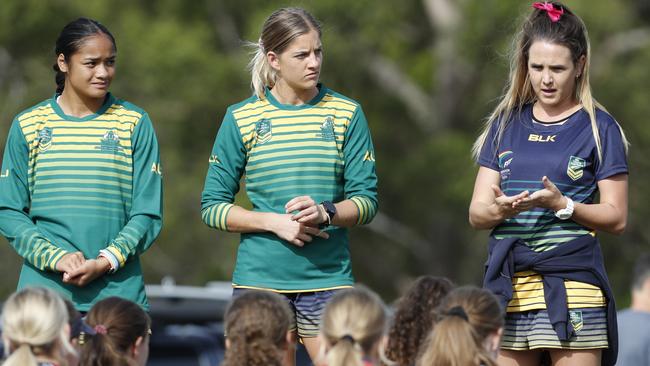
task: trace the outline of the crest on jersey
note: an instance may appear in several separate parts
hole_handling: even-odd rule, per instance
[[[571,156],[568,163],[567,170],[567,175],[574,181],[580,179],[583,175],[583,171],[587,164],[585,160],[581,158],[575,156]]]
[[[272,136],[272,125],[270,119],[262,119],[256,123],[255,127],[255,131],[258,144],[263,144],[271,140]]]
[[[334,121],[332,117],[330,116],[329,115],[321,125],[320,128],[321,131],[320,136],[323,140],[327,140],[330,141],[335,139],[334,128]]]
[[[509,150],[503,152],[498,155],[498,165],[500,170],[501,180],[506,180],[510,177],[511,173],[510,166],[512,162],[514,157],[514,153]]]
[[[574,331],[576,335],[582,330],[584,323],[582,311],[578,310],[570,310],[569,313],[569,319],[573,327]]]
[[[38,149],[42,152],[47,150],[51,147],[52,143],[53,133],[53,129],[49,127],[45,127],[37,131],[37,135],[36,139],[38,142]]]
[[[124,149],[120,145],[120,140],[119,136],[116,131],[112,130],[107,130],[102,137],[101,142],[99,148],[102,151],[114,152]]]

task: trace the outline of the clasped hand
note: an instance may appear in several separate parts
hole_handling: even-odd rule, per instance
[[[82,252],[66,253],[56,264],[56,270],[63,273],[63,282],[81,287],[86,285],[106,273],[110,265],[105,258],[91,259],[85,259]]]
[[[275,225],[276,229],[274,231],[280,238],[300,247],[313,240],[313,237],[319,237],[325,239],[329,239],[329,234],[319,229],[319,225],[327,221],[327,214],[324,210],[321,205],[317,204],[310,196],[300,196],[292,199],[285,204],[285,210],[286,214],[280,216],[279,222]]]
[[[522,212],[527,211],[535,207],[539,207],[556,211],[566,206],[566,200],[558,188],[548,177],[544,176],[542,182],[544,188],[534,192],[532,194],[527,190],[512,196],[506,196],[502,190],[497,185],[492,185],[491,187],[495,195],[495,203],[501,216],[505,218],[510,218],[515,216]]]

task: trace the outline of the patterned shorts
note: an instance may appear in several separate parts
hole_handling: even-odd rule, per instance
[[[292,330],[297,330],[297,333],[300,338],[310,338],[318,336],[320,325],[321,316],[324,310],[326,304],[339,289],[327,290],[306,292],[290,293],[277,293],[286,299],[295,316]],[[261,289],[233,288],[233,298],[241,294],[246,291],[266,291]]]
[[[585,308],[569,309],[569,319],[573,324],[576,333],[568,341],[561,341],[558,337],[551,324],[546,310],[536,310],[507,313],[506,320],[501,348],[509,350],[528,350],[545,348],[558,349],[593,349],[608,348],[607,314],[605,306],[595,308]]]

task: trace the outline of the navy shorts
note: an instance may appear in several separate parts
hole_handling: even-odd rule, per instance
[[[300,338],[309,338],[316,337],[319,333],[321,317],[324,310],[325,306],[335,293],[343,289],[334,289],[330,290],[313,291],[289,293],[275,292],[284,297],[287,301],[294,314],[294,323],[291,330],[297,330],[297,333]],[[247,291],[268,291],[261,289],[233,288],[233,298]]]

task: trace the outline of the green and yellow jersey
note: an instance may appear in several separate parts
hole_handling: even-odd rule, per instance
[[[87,312],[94,303],[108,296],[121,296],[148,308],[138,256],[148,248],[160,232],[162,221],[162,183],[158,144],[149,116],[142,109],[108,94],[106,101],[97,113],[81,118],[66,115],[59,106],[55,96],[17,115],[10,129],[3,158],[0,181],[0,231],[24,260],[18,287],[41,286],[53,288],[72,300],[79,310]],[[54,271],[57,263],[65,253],[81,251],[85,258],[96,258],[101,250],[106,250],[117,260],[118,268],[115,273],[102,276],[83,288],[62,283],[62,273]]]
[[[338,202],[348,198],[357,205],[359,225],[371,222],[377,211],[377,200],[374,150],[366,119],[358,103],[320,85],[319,94],[309,103],[298,106],[280,104],[268,90],[264,99],[253,96],[228,108],[218,133],[209,161],[209,167],[202,197],[202,217],[205,224],[220,230],[227,230],[227,215],[239,190],[241,177],[245,176],[246,191],[255,211],[285,213],[285,204],[295,196],[310,195],[317,203],[326,200]],[[316,238],[301,248],[282,240],[272,233],[242,233],[232,282],[238,286],[273,289],[283,291],[326,289],[352,285],[354,281],[351,270],[347,228],[329,227],[329,239]]]

